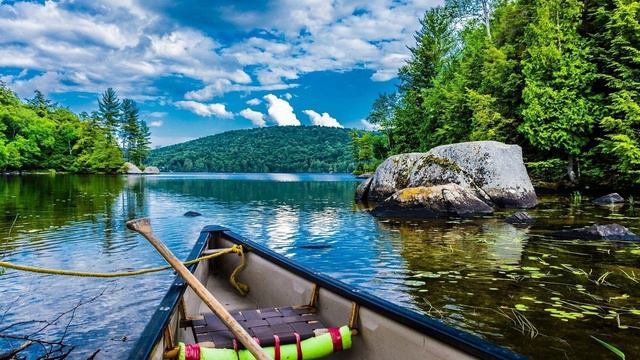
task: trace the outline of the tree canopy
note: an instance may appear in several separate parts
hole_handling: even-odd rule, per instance
[[[153,150],[150,155],[149,164],[157,166],[164,171],[201,172],[205,171],[216,172],[350,172],[354,170],[354,162],[350,147],[350,130],[335,128],[312,126],[276,126],[272,127],[230,131],[182,143]]]
[[[439,145],[472,140],[493,140],[522,145],[530,171],[545,180],[562,181],[575,185],[582,184],[635,186],[640,185],[640,49],[640,0],[539,0],[525,1],[451,0],[426,12],[416,35],[416,45],[411,48],[411,57],[399,71],[400,83],[396,94],[382,94],[373,105],[369,121],[381,125],[381,130],[372,134],[354,136],[353,145],[359,168],[364,171],[387,156],[401,152],[424,151]]]
[[[0,171],[13,171],[50,170],[83,173],[114,173],[120,170],[124,162],[123,154],[127,154],[127,158],[139,165],[145,160],[149,149],[149,132],[144,121],[138,118],[138,111],[135,103],[127,99],[120,104],[114,89],[108,89],[99,101],[99,110],[90,115],[85,113],[78,115],[46,98],[40,91],[36,91],[33,98],[22,101],[4,84],[0,82]],[[126,141],[122,149],[118,147],[118,136]]]

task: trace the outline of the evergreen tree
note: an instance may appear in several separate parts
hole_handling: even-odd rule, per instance
[[[606,109],[605,116],[601,118],[599,124],[603,131],[603,137],[598,147],[607,163],[614,171],[609,173],[619,173],[624,181],[640,183],[640,133],[640,2],[636,0],[605,0],[599,3],[592,15],[594,33],[590,34],[595,41],[595,49],[599,73],[599,79],[603,84],[605,94],[603,104]]]
[[[150,150],[150,132],[149,128],[144,120],[139,120],[138,125],[138,132],[133,140],[131,149],[130,154],[131,161],[138,165],[140,165],[148,158]]]
[[[107,131],[107,136],[110,140],[116,137],[116,135],[120,126],[120,102],[115,91],[111,88],[108,88],[102,95],[100,99],[98,99],[99,108],[98,112],[100,117],[101,124]]]
[[[122,126],[121,136],[123,145],[123,151],[125,159],[130,162],[132,161],[132,154],[135,154],[135,149],[137,145],[139,137],[141,136],[141,132],[139,115],[139,111],[135,102],[129,99],[124,99],[121,104]],[[140,165],[140,163],[135,161],[136,165]]]
[[[589,61],[589,48],[585,39],[579,35],[584,4],[578,0],[536,0],[534,20],[527,30],[526,37],[528,45],[527,53],[528,57],[524,60],[523,72],[526,84],[523,93],[524,106],[522,111],[523,121],[519,129],[536,148],[548,152],[558,151],[565,155],[568,161],[567,175],[571,182],[576,182],[575,164],[574,160],[584,149],[589,140],[594,121],[594,104],[590,89],[595,76],[595,67]]]
[[[56,108],[56,105],[51,101],[45,97],[43,93],[38,90],[34,90],[34,98],[27,100],[27,104],[41,117],[45,117],[52,111]]]

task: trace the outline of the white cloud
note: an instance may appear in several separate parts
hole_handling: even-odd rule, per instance
[[[148,114],[149,117],[156,118],[164,118],[167,114],[167,112],[152,112]]]
[[[196,114],[201,116],[206,117],[214,116],[222,118],[233,118],[233,113],[227,111],[224,104],[217,103],[207,104],[202,103],[194,101],[178,101],[174,104],[179,108],[188,110]]]
[[[365,119],[362,119],[360,122],[364,129],[368,131],[377,131],[381,129],[381,127],[380,125],[371,123]]]
[[[151,121],[149,124],[150,127],[161,127],[163,125],[163,121],[159,120],[155,121]]]
[[[162,13],[159,6],[134,0],[94,1],[77,0],[56,2],[0,2],[0,66],[30,71],[19,75],[6,75],[2,78],[22,96],[30,96],[36,88],[46,93],[75,91],[99,93],[108,87],[115,87],[122,97],[172,102],[177,97],[153,86],[158,78],[175,76],[192,80],[203,85],[184,93],[184,100],[206,102],[230,92],[276,91],[297,87],[296,80],[304,74],[321,71],[349,71],[355,69],[370,69],[373,81],[386,81],[396,77],[398,68],[403,65],[409,54],[407,47],[414,44],[413,34],[419,27],[418,19],[426,9],[440,4],[442,0],[413,0],[403,1],[381,0],[327,1],[317,0],[284,0],[270,4],[263,12],[239,10],[232,6],[218,6],[221,16],[252,35],[224,45],[212,36],[177,22],[175,17]],[[285,93],[282,99],[291,100]]]
[[[260,104],[261,102],[261,100],[256,98],[255,98],[248,100],[246,103],[249,105],[255,106]]]
[[[297,126],[301,125],[300,121],[297,118],[290,104],[285,100],[279,98],[272,94],[269,94],[263,97],[267,102],[267,111],[270,117],[277,125],[284,126],[290,125]]]
[[[341,128],[343,127],[336,119],[332,117],[326,112],[322,113],[322,115],[312,110],[304,110],[303,112],[308,116],[313,125],[319,126],[330,127],[336,127]]]
[[[289,93],[285,93],[284,95],[283,93],[283,97],[288,100],[292,99],[293,97],[293,95]]]
[[[262,127],[266,126],[266,122],[264,118],[264,114],[260,112],[252,110],[252,109],[247,108],[239,112],[239,115],[251,121],[253,124],[257,126]]]

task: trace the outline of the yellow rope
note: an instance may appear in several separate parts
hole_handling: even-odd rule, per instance
[[[53,269],[14,264],[9,262],[0,261],[0,267],[8,268],[18,270],[43,274],[84,277],[111,278],[133,276],[173,269],[169,266],[149,268],[125,272],[90,272],[67,270]],[[236,276],[246,265],[245,255],[241,245],[233,245],[232,247],[221,250],[212,254],[207,255],[188,261],[182,263],[187,266],[223,255],[231,253],[235,253],[239,255],[241,259],[240,263],[230,276],[229,280],[232,286],[242,295],[246,295],[249,290],[247,285],[237,281]]]

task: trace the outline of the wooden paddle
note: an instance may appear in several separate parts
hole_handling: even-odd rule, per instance
[[[126,223],[127,228],[136,231],[145,237],[166,260],[178,273],[202,300],[224,323],[234,335],[257,360],[271,360],[270,356],[265,352],[247,332],[231,315],[223,306],[206,288],[187,268],[180,260],[175,257],[171,252],[153,233],[149,219],[144,218],[131,220]]]

